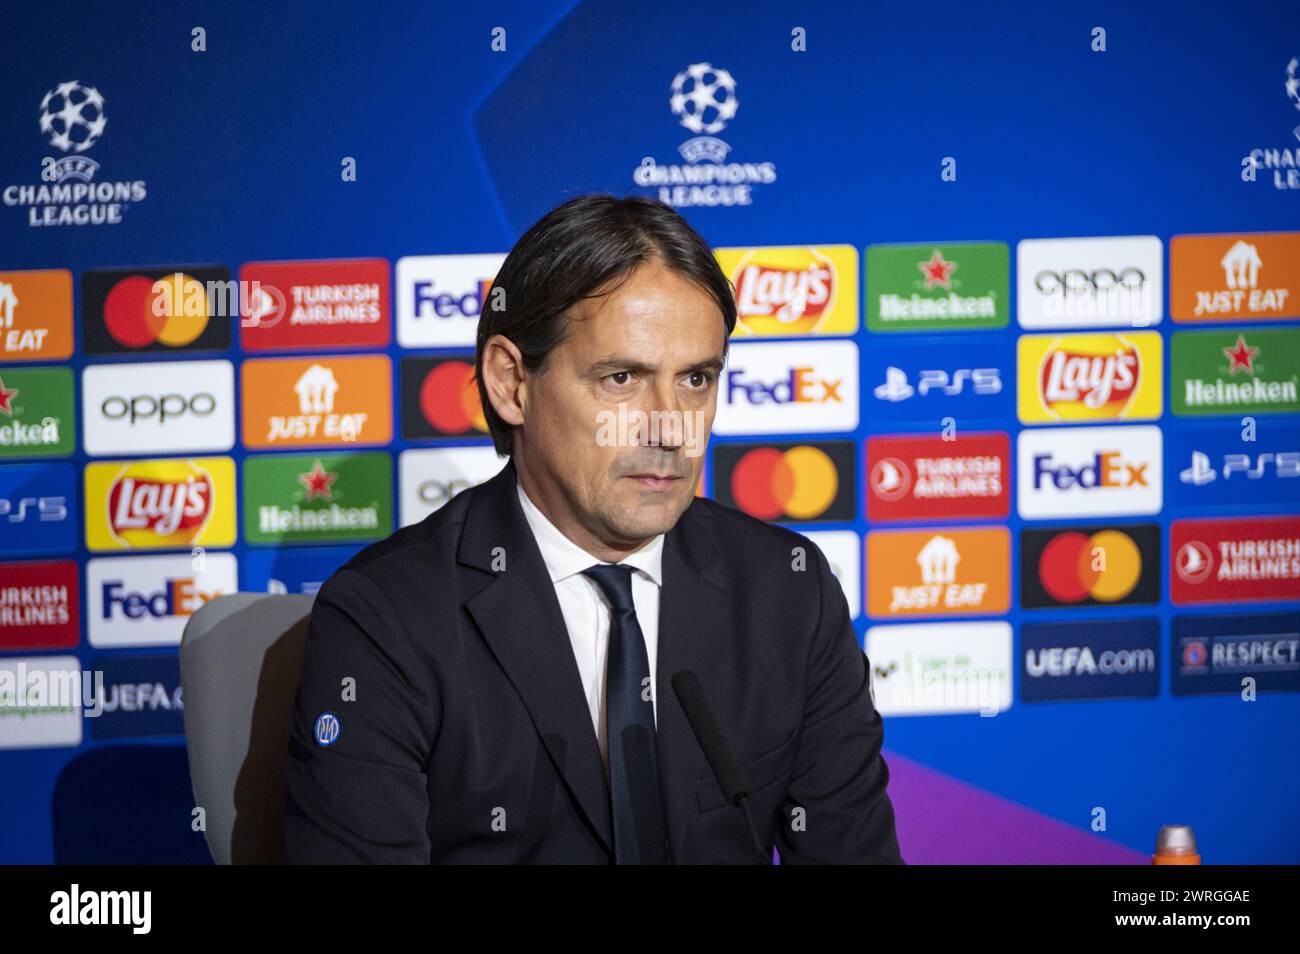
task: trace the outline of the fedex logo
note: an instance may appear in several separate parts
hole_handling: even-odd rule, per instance
[[[752,404],[774,403],[779,404],[792,403],[842,401],[840,390],[842,379],[835,380],[816,377],[816,369],[808,367],[791,368],[787,378],[767,383],[746,378],[746,370],[740,369],[727,372],[727,389],[725,401],[734,402],[738,391]]]
[[[1050,480],[1058,489],[1142,486],[1148,486],[1147,464],[1126,462],[1119,451],[1098,452],[1087,464],[1076,467],[1067,463],[1055,464],[1051,454],[1036,454],[1033,459],[1033,485],[1035,489],[1040,488],[1045,480]]]
[[[482,309],[484,293],[506,258],[500,254],[407,256],[399,259],[396,266],[397,296],[397,335],[399,345],[406,348],[452,347],[473,347],[476,342],[477,322]]]
[[[139,619],[149,616],[160,618],[176,616],[189,616],[202,605],[222,593],[214,591],[203,591],[192,577],[166,580],[163,588],[149,594],[126,590],[124,582],[117,580],[103,583],[101,590],[103,619],[112,619],[116,610],[120,610],[122,616],[129,619]]]
[[[480,289],[476,287],[472,290],[460,294],[438,290],[432,282],[416,282],[413,286],[414,314],[416,318],[433,317],[441,318],[462,317],[478,317],[481,309]]]
[[[204,551],[199,555],[184,554],[96,558],[86,562],[86,576],[88,638],[93,647],[178,646],[187,620],[194,612],[218,596],[239,591],[236,558],[231,553]]]
[[[1017,443],[1017,509],[1024,519],[1152,514],[1159,512],[1163,501],[1163,435],[1159,426],[1064,427],[1021,431]]]
[[[720,434],[745,434],[852,431],[858,423],[858,354],[855,342],[838,340],[834,341],[737,342],[730,346],[727,369],[723,374],[713,432]]]

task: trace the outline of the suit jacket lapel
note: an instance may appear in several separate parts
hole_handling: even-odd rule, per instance
[[[458,561],[491,576],[491,580],[464,603],[529,713],[548,753],[593,830],[612,854],[613,844],[608,787],[567,628],[544,561],[517,499],[515,469],[512,460],[494,477],[475,489],[458,552]],[[657,748],[661,796],[672,859],[679,858],[690,821],[697,813],[695,786],[697,777],[711,771],[671,686],[671,676],[682,669],[695,671],[706,691],[731,682],[723,671],[736,617],[732,594],[726,587],[715,559],[718,553],[701,507],[694,502],[665,537],[656,670]],[[493,567],[498,555],[505,558],[505,570]]]
[[[458,561],[492,575],[493,579],[464,604],[525,705],[554,764],[596,835],[609,851],[613,850],[608,788],[597,741],[564,618],[543,559],[518,501],[514,463],[510,461],[498,475],[478,487],[466,516],[458,556]],[[504,569],[494,568],[494,560],[504,559]]]
[[[665,538],[656,675],[657,747],[660,784],[672,859],[680,859],[690,821],[698,815],[695,788],[698,777],[711,771],[670,682],[674,673],[683,670],[694,671],[706,692],[732,683],[725,672],[736,618],[733,593],[728,590],[715,557],[719,554],[708,528],[709,519],[694,501]]]

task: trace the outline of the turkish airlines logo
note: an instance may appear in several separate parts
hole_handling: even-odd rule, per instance
[[[1174,520],[1170,532],[1172,557],[1170,599],[1177,604],[1230,601],[1295,600],[1300,590],[1300,517],[1289,516],[1273,518]]]
[[[245,350],[300,350],[335,347],[385,347],[390,341],[389,299],[389,266],[385,259],[359,259],[247,263],[240,269],[241,287],[251,289],[242,308],[240,339]]]
[[[971,433],[949,441],[939,437],[918,436],[869,438],[867,442],[868,518],[872,521],[976,517],[1005,517],[1009,511],[1010,443],[1006,433]]]

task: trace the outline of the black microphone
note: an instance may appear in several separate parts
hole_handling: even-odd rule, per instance
[[[757,833],[750,809],[751,786],[748,779],[738,763],[715,718],[699,679],[693,671],[680,670],[671,677],[671,684],[695,736],[718,782],[727,803],[742,809],[754,846],[762,864],[772,865],[771,853],[764,849]]]

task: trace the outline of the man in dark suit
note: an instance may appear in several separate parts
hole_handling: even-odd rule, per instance
[[[328,579],[315,599],[286,765],[286,861],[297,862],[755,863],[777,849],[783,862],[901,862],[866,658],[857,643],[843,592],[819,549],[799,533],[761,521],[696,495],[729,337],[737,321],[732,290],[706,243],[671,208],[650,200],[584,195],[553,210],[520,239],[489,290],[478,330],[477,387],[494,445],[509,461],[497,476],[459,494],[431,516],[365,548]],[[702,697],[743,775],[725,785],[748,796],[730,804],[690,719]],[[681,673],[692,673],[701,693],[686,692]]]

